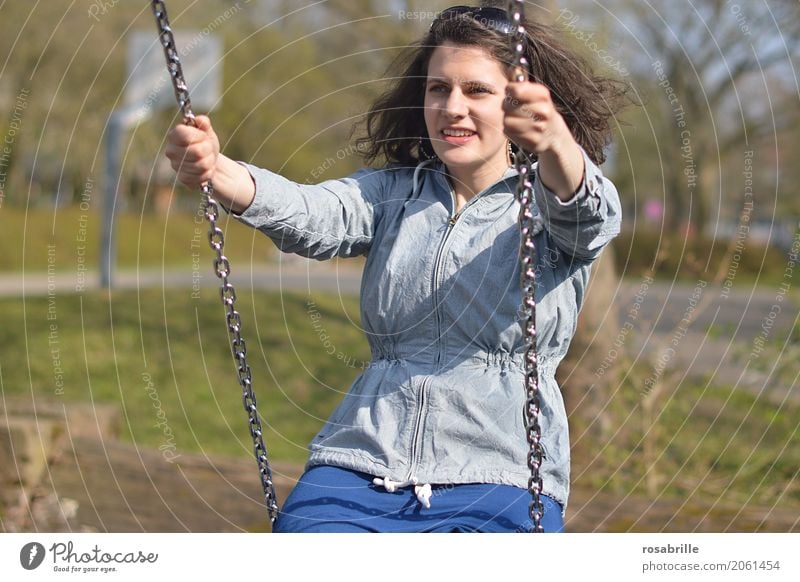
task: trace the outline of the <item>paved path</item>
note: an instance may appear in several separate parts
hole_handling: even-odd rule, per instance
[[[231,281],[238,289],[249,289],[308,291],[340,292],[346,294],[358,294],[360,289],[360,272],[352,267],[338,268],[336,263],[321,263],[314,261],[294,260],[286,266],[259,266],[239,268],[234,263]],[[0,297],[29,296],[39,296],[51,293],[73,293],[83,291],[94,291],[100,289],[99,278],[96,272],[90,271],[80,281],[74,273],[64,273],[0,274]],[[114,275],[114,289],[155,288],[190,288],[194,285],[205,287],[216,287],[219,282],[208,267],[198,272],[187,269],[171,269],[121,270]]]

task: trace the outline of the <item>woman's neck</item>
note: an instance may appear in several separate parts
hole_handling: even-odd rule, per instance
[[[501,179],[508,169],[507,165],[498,166],[494,165],[490,166],[486,164],[476,169],[455,167],[453,168],[447,167],[447,172],[454,192],[456,204],[455,212],[459,212],[466,203],[487,188]]]

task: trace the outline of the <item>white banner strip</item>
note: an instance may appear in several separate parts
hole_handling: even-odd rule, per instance
[[[552,579],[573,580],[577,576],[590,576],[592,580],[740,580],[800,581],[800,534],[654,534],[452,535],[392,534],[374,535],[340,534],[84,534],[0,534],[0,572],[3,580],[101,580],[105,581],[186,580],[188,575],[202,575],[205,580],[263,579],[292,581],[302,579],[331,581],[386,580],[479,580],[483,581]]]

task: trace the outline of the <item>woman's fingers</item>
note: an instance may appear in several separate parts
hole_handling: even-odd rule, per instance
[[[168,132],[165,153],[177,175],[179,181],[190,188],[198,188],[202,183],[212,179],[219,152],[219,143],[208,116],[197,116],[195,120],[196,126],[182,125],[177,126]]]
[[[209,117],[204,115],[196,115],[195,120],[196,128],[201,131],[207,134],[214,134],[212,126]]]
[[[165,149],[165,152],[168,158],[182,161],[188,163],[196,163],[214,155],[213,146],[207,141],[202,142],[198,142],[189,146],[178,146],[174,144],[168,143]]]
[[[544,85],[530,82],[510,82],[506,88],[506,98],[503,104],[503,108],[507,115],[531,118],[533,109],[545,109],[553,108],[553,105],[549,90]]]
[[[544,85],[528,82],[510,82],[506,89],[506,98],[503,103],[504,117],[504,130],[510,139],[527,150],[537,153],[541,153],[551,148],[558,135],[566,129],[566,125],[554,105],[549,90]]]

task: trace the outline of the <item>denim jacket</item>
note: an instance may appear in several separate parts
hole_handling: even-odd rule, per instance
[[[529,475],[523,406],[525,401],[518,217],[519,205],[515,197],[517,171],[509,167],[503,177],[473,198],[456,215],[454,195],[442,163],[435,159],[416,166],[360,170],[345,178],[308,186],[297,184],[269,171],[245,164],[256,184],[255,200],[237,219],[265,233],[281,250],[317,259],[366,255],[361,290],[361,319],[373,358],[311,443],[308,465],[329,464],[367,473],[397,485],[424,484],[495,483],[526,487]],[[543,186],[534,167],[534,184],[537,219],[536,310],[542,438],[544,459],[541,471],[545,492],[566,507],[569,490],[570,454],[567,418],[562,397],[554,376],[574,334],[593,259],[620,230],[621,208],[615,187],[584,153],[585,177],[574,198],[565,204]]]

